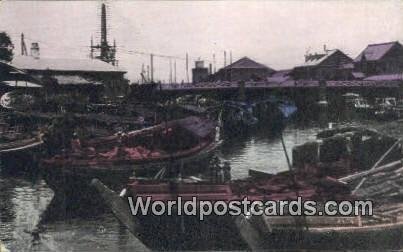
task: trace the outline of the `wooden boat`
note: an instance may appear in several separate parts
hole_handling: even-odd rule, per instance
[[[293,115],[297,110],[295,104],[289,101],[272,97],[269,98],[251,102],[229,101],[223,101],[222,108],[221,118],[224,127],[227,131],[236,133],[242,131],[255,127],[260,123],[267,125],[269,125],[274,128],[282,128],[284,125],[284,119],[286,119]]]
[[[16,172],[27,171],[33,168],[34,164],[33,160],[36,160],[36,158],[42,148],[44,143],[42,138],[42,134],[40,134],[38,129],[33,125],[25,127],[22,125],[13,125],[8,122],[8,113],[1,114],[0,131],[0,157],[2,165],[2,170],[6,172]]]
[[[132,175],[134,171],[138,174],[141,172],[146,173],[154,173],[163,166],[180,167],[184,165],[198,163],[208,158],[220,143],[215,140],[215,123],[206,118],[194,117],[187,118],[171,121],[147,128],[122,134],[116,134],[111,136],[93,139],[79,144],[73,142],[72,148],[62,153],[40,161],[40,167],[43,171],[46,182],[54,191],[62,191],[67,197],[76,201],[80,198],[93,198],[94,192],[87,188],[92,178],[102,179],[107,185],[113,188],[121,189],[128,177]],[[83,190],[88,192],[84,196]]]
[[[235,180],[230,182],[220,181],[213,182],[191,177],[180,179],[168,179],[156,180],[132,178],[120,195],[110,190],[97,180],[93,182],[106,203],[112,210],[120,221],[145,244],[152,249],[189,250],[198,249],[215,250],[219,249],[224,250],[247,249],[236,227],[234,217],[227,214],[222,216],[213,214],[204,217],[203,221],[200,221],[198,216],[185,216],[177,214],[177,207],[171,215],[156,216],[152,214],[131,216],[126,197],[131,196],[135,200],[139,197],[145,201],[150,198],[151,202],[160,201],[164,202],[175,201],[180,197],[184,201],[191,201],[195,196],[198,207],[201,201],[208,201],[213,202],[222,201],[228,203],[235,200],[240,201],[246,198],[252,201],[257,200],[290,198],[296,194],[292,191],[284,189],[293,187],[288,174],[284,174],[272,176],[274,177],[255,180],[248,179],[244,180]],[[312,199],[317,197],[315,187],[321,186],[303,182],[297,185],[301,187],[300,194]],[[326,194],[323,189],[320,197],[333,197],[333,191]]]
[[[252,250],[279,249],[302,249],[339,250],[392,250],[401,249],[403,245],[403,191],[399,185],[403,179],[403,165],[401,161],[396,161],[369,171],[365,171],[341,178],[340,181],[346,181],[354,188],[358,182],[365,178],[367,182],[353,195],[358,199],[371,199],[374,205],[372,216],[301,216],[297,217],[289,216],[255,216],[247,217],[243,215],[237,217],[236,223],[243,238]]]
[[[75,167],[75,170],[83,169],[106,170],[111,171],[125,169],[129,166],[153,163],[169,162],[175,160],[192,156],[215,146],[215,124],[210,120],[197,117],[188,117],[188,118],[172,121],[147,128],[122,134],[117,134],[107,137],[90,140],[81,144],[72,146],[72,149],[67,153],[42,160],[43,166],[53,169],[56,167]]]
[[[386,140],[374,131],[356,128],[327,130],[319,134],[322,143],[342,138],[361,137],[361,146],[372,145],[377,141],[381,150],[375,165],[370,168],[365,168],[365,162],[357,163],[363,166],[341,170],[337,174],[331,169],[325,169],[333,164],[341,166],[338,158],[345,159],[345,154],[331,152],[327,142],[323,150],[315,150],[325,156],[296,162],[294,171],[277,174],[267,174],[252,170],[253,178],[216,183],[190,179],[184,179],[175,181],[131,179],[126,188],[119,196],[104,186],[98,181],[94,181],[95,186],[118,219],[149,247],[159,249],[163,248],[176,249],[243,249],[245,245],[238,241],[243,240],[251,250],[282,249],[344,249],[397,248],[402,245],[400,239],[403,233],[403,191],[399,185],[403,180],[403,165],[401,161],[396,161],[379,166],[388,155],[394,155],[393,149],[399,149],[397,144],[381,144]],[[167,202],[180,196],[188,200],[195,196],[199,200],[221,201],[241,200],[246,197],[251,200],[286,200],[297,199],[298,195],[304,200],[315,200],[319,202],[334,200],[372,199],[376,203],[373,216],[337,217],[316,216],[310,217],[274,216],[248,216],[240,215],[236,217],[211,215],[203,222],[192,216],[165,216],[143,215],[131,216],[126,196],[138,197]],[[212,238],[222,243],[207,247]],[[363,178],[367,179],[359,190],[354,190]],[[314,159],[319,164],[322,160],[322,165],[306,165]],[[174,247],[184,241],[187,241],[186,247]],[[392,181],[388,186],[383,185],[385,181]],[[340,147],[340,141],[331,144]],[[327,175],[337,175],[338,180]],[[237,246],[233,247],[224,247],[229,244]],[[330,153],[324,154],[325,149]],[[372,138],[371,142],[364,142]],[[300,149],[295,152],[301,154]],[[306,157],[312,158],[311,154]]]

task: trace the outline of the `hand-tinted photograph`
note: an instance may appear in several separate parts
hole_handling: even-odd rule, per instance
[[[403,4],[402,0],[356,1],[335,0],[169,1],[21,1],[1,0],[0,5],[0,252],[38,251],[91,251],[358,251],[403,251]]]

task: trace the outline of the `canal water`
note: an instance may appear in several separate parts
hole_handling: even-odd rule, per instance
[[[65,218],[52,218],[53,212],[63,213],[63,207],[52,204],[53,192],[39,176],[14,176],[0,175],[0,239],[10,251],[143,251],[144,248],[109,212],[86,217],[76,216]],[[233,179],[247,176],[249,169],[256,169],[273,173],[287,169],[287,164],[279,135],[271,132],[263,128],[242,136],[238,135],[225,139],[217,154],[225,160],[231,161]],[[292,147],[310,140],[314,140],[318,131],[322,129],[317,123],[302,124],[298,123],[291,123],[283,131],[284,140],[290,156]],[[354,121],[345,123],[342,125],[368,126],[396,137],[403,137],[403,122],[396,122],[382,123],[371,121]]]

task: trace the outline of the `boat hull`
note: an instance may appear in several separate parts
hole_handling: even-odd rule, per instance
[[[215,150],[222,142],[214,142],[196,155],[168,162],[141,164],[133,165],[133,164],[114,166],[100,166],[96,167],[80,166],[69,166],[69,167],[45,165],[41,162],[40,169],[48,186],[55,192],[56,196],[60,196],[66,204],[73,211],[79,208],[80,204],[89,205],[103,205],[93,188],[90,185],[91,180],[95,178],[101,180],[110,188],[119,192],[126,186],[127,179],[132,176],[145,176],[147,177],[154,176],[161,168],[169,166],[178,168],[183,167],[183,173],[191,173],[208,166],[208,163]]]
[[[240,220],[237,223],[239,229],[246,229],[248,225],[258,235],[252,236],[246,233],[242,234],[244,240],[248,243],[249,247],[257,250],[272,249],[304,249],[337,250],[347,250],[352,249],[356,250],[381,249],[400,249],[403,245],[403,222],[355,227],[329,227],[323,228],[301,227],[298,229],[277,229],[270,232],[266,229],[259,228],[255,221],[248,220],[243,216],[239,216]]]
[[[220,216],[214,215],[206,216],[202,222],[197,216],[178,216],[174,208],[172,215],[167,215],[157,216],[150,213],[146,215],[132,215],[130,211],[128,200],[123,197],[120,197],[98,180],[92,180],[93,189],[96,189],[103,201],[112,211],[117,218],[128,228],[130,232],[146,246],[155,250],[225,250],[246,249],[247,245],[242,240],[237,230],[234,222],[232,216]]]
[[[44,148],[43,141],[39,140],[28,144],[21,145],[17,145],[10,148],[1,148],[0,151],[1,168],[2,172],[10,174],[15,174],[23,172],[31,172],[35,171],[38,165],[39,157]]]

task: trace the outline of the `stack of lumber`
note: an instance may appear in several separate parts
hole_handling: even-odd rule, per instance
[[[403,166],[402,161],[396,161],[373,169],[358,173],[339,179],[342,183],[343,182],[347,183],[353,187],[360,183],[363,180],[365,180],[359,188],[355,191],[355,195],[361,198],[369,199],[388,200],[391,198],[402,197],[403,195]]]

